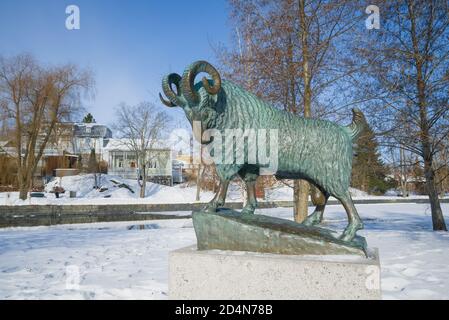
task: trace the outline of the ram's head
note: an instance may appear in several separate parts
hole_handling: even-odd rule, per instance
[[[201,133],[208,129],[215,127],[217,116],[216,105],[219,92],[221,88],[221,79],[219,73],[212,65],[205,61],[198,61],[193,63],[185,69],[182,77],[176,73],[172,73],[164,77],[162,83],[162,88],[164,93],[168,100],[164,99],[160,93],[159,95],[162,103],[168,107],[173,107],[178,106],[183,109],[189,122],[193,125],[195,121],[201,123],[201,132],[194,132],[195,138],[204,143],[209,142],[200,140]],[[195,84],[195,77],[202,72],[209,74],[213,79],[202,78],[202,81]]]

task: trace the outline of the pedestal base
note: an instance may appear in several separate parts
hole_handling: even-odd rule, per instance
[[[170,252],[169,261],[169,299],[377,299],[381,299],[380,282],[380,266],[377,250],[370,250],[368,258],[352,255],[323,255],[307,256],[274,254],[234,251],[210,250],[198,251],[195,245]]]

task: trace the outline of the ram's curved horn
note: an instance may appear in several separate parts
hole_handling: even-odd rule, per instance
[[[213,81],[213,85],[211,87],[206,77],[203,77],[202,82],[205,89],[209,94],[214,95],[218,93],[221,87],[221,78],[217,70],[209,63],[205,61],[198,61],[193,63],[184,71],[183,76],[181,82],[181,88],[184,96],[187,101],[191,103],[195,104],[199,102],[199,97],[197,93],[194,88],[194,82],[196,75],[202,72],[208,73],[212,77]]]
[[[185,104],[180,98],[180,86],[181,76],[175,73],[171,73],[163,78],[162,82],[162,86],[164,94],[166,95],[169,100],[169,101],[165,100],[159,92],[159,96],[163,104],[169,107],[179,106],[183,106]],[[178,93],[173,92],[171,85],[175,84],[177,92]]]
[[[170,107],[174,107],[177,106],[170,101],[164,99],[161,93],[159,93],[159,97],[161,101],[165,106]]]

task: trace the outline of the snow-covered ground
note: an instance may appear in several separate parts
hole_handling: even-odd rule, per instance
[[[176,185],[172,187],[151,183],[147,183],[145,198],[139,198],[139,187],[136,180],[123,179],[119,177],[108,175],[102,175],[99,184],[105,190],[94,189],[94,176],[90,174],[83,175],[71,176],[56,179],[48,183],[45,189],[47,191],[44,198],[29,198],[23,201],[18,198],[18,192],[0,192],[0,205],[25,205],[29,204],[38,205],[56,204],[60,205],[83,204],[121,204],[125,203],[129,204],[150,203],[158,204],[163,203],[191,203],[195,202],[196,194],[196,186]],[[265,201],[284,200],[292,200],[293,196],[293,189],[283,184],[279,184],[278,186],[265,190],[266,197]],[[372,196],[362,191],[351,188],[351,193],[354,199],[397,199],[398,197],[393,195],[387,196]],[[242,201],[242,197],[243,193],[239,184],[232,183],[229,188],[227,197],[227,201]],[[50,192],[53,188],[57,183],[67,191],[57,199],[54,194]],[[206,191],[202,191],[200,201],[207,202],[212,199],[214,193]],[[69,198],[69,191],[76,191],[76,198]],[[122,183],[127,184],[134,192],[119,186]],[[409,198],[428,198],[425,196],[412,196]]]
[[[45,227],[25,227],[0,229],[0,299],[167,299],[168,251],[196,243],[195,235],[190,219],[153,221],[96,223]],[[426,204],[371,204],[357,206],[365,224],[365,229],[358,233],[366,237],[370,247],[379,247],[382,272],[382,290],[384,299],[449,299],[449,233],[431,231],[430,207]],[[341,229],[347,224],[344,211],[340,204],[326,208],[326,227]],[[291,218],[292,208],[260,209],[256,213]],[[442,204],[446,218],[449,222],[449,204]]]
[[[0,204],[5,205],[24,205],[31,204],[35,205],[58,204],[114,204],[125,203],[129,204],[138,203],[184,203],[194,202],[196,193],[196,188],[179,185],[173,187],[152,183],[147,183],[146,190],[146,197],[142,199],[139,195],[140,188],[136,180],[124,179],[116,176],[108,175],[102,175],[98,185],[103,187],[106,191],[102,191],[93,188],[94,184],[94,176],[90,174],[83,175],[71,176],[60,178],[56,178],[47,184],[45,188],[46,193],[44,198],[29,198],[23,201],[18,198],[18,192],[4,192],[0,193]],[[50,192],[53,188],[57,183],[67,191],[57,199],[54,194]],[[201,192],[201,200],[206,201],[211,199],[213,195],[211,192]],[[69,191],[76,191],[76,198],[70,198]],[[126,188],[118,186],[122,183],[127,184],[134,192]]]

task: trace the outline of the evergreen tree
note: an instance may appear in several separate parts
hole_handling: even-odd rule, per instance
[[[94,123],[96,122],[91,113],[89,113],[84,117],[82,122],[85,123]]]
[[[93,186],[95,189],[98,188],[98,182],[97,178],[98,168],[98,164],[96,156],[96,153],[94,148],[92,148],[89,156],[88,167],[88,172],[93,174],[94,176],[94,186]]]
[[[357,143],[354,149],[354,155],[352,177],[352,187],[371,193],[383,194],[390,186],[386,179],[387,169],[381,159],[380,153],[378,150],[378,143],[372,130],[369,126],[364,131],[357,141]]]

